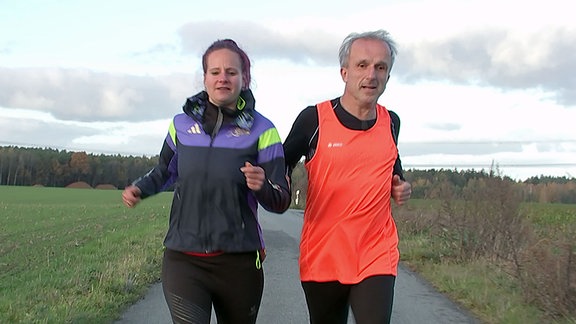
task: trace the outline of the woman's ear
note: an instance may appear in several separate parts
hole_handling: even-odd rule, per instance
[[[247,79],[245,75],[243,73],[242,78],[242,85],[241,89],[243,90],[247,90],[249,87]]]

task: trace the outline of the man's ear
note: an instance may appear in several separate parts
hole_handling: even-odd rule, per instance
[[[342,67],[340,69],[341,76],[343,81],[346,82],[347,80],[347,69]]]

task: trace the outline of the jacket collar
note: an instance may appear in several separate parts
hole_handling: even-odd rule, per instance
[[[248,130],[252,127],[254,121],[255,99],[250,89],[241,90],[239,101],[238,99],[237,108],[240,112],[234,121],[235,126]],[[206,109],[208,100],[208,95],[206,91],[202,91],[187,99],[183,107],[183,111],[188,115],[198,121],[202,121],[204,113]]]

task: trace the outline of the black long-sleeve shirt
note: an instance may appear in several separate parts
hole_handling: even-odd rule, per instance
[[[314,154],[316,150],[318,138],[318,127],[319,125],[317,107],[315,106],[309,106],[302,111],[296,119],[283,145],[285,154],[285,160],[290,173],[304,155],[307,161],[310,160]],[[367,120],[360,120],[345,110],[340,102],[340,98],[334,98],[331,102],[338,120],[347,128],[355,130],[369,130],[375,123],[377,119]],[[396,142],[398,138],[400,127],[400,118],[395,112],[388,110],[391,118],[391,131]],[[398,154],[394,167],[394,174],[398,174],[403,181],[404,179],[400,156]]]

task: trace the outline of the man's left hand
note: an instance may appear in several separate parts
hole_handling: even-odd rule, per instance
[[[395,202],[399,205],[403,205],[411,196],[411,184],[401,179],[399,175],[394,175],[393,177],[391,195]]]

